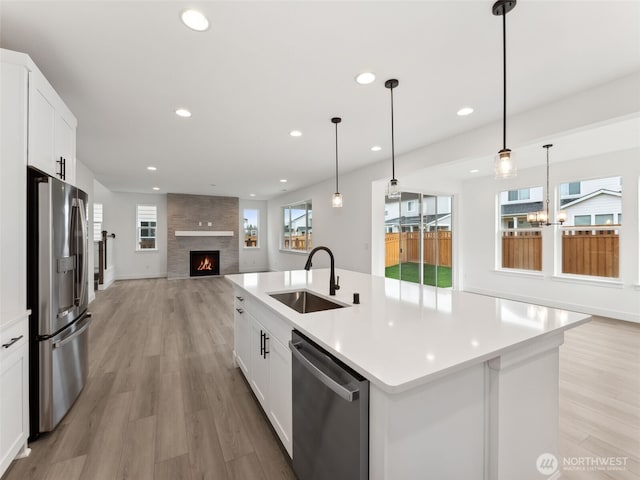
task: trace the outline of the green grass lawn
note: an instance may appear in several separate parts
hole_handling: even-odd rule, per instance
[[[436,271],[437,269],[438,280],[437,287],[451,287],[451,267],[438,266],[426,264],[423,266],[424,270],[423,277],[425,285],[429,285],[436,286]],[[386,267],[385,272],[385,276],[389,278],[399,279],[416,283],[419,283],[419,264],[415,263],[403,263],[405,264]],[[400,271],[402,274],[402,278],[400,278]]]

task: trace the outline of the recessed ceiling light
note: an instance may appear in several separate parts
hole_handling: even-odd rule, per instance
[[[185,10],[181,15],[181,19],[186,26],[196,31],[203,31],[207,30],[209,26],[209,22],[207,18],[201,12],[194,10]]]
[[[190,111],[186,109],[182,108],[180,108],[175,111],[175,112],[178,116],[188,118],[186,117],[190,117],[192,115]]]
[[[481,170],[477,169],[473,169],[469,170],[469,173],[477,173]]]
[[[287,183],[287,179],[280,179],[280,182],[283,183]]]
[[[257,195],[253,193],[250,193],[249,195],[250,197],[254,197]]]
[[[156,171],[157,169],[157,167],[153,166],[149,166],[148,165],[147,170],[152,171]]]
[[[474,109],[470,107],[463,107],[457,111],[457,115],[460,116],[466,116],[471,114],[472,112],[473,114]]]
[[[371,146],[371,151],[372,151],[376,152],[381,150],[383,148],[380,146],[375,145],[377,146]]]
[[[298,130],[294,130],[290,132],[289,135],[293,137],[300,137],[302,134],[302,132]]]
[[[356,76],[355,79],[358,84],[364,85],[369,84],[375,81],[375,76],[376,75],[371,72],[363,72]]]
[[[160,188],[158,187],[153,187],[153,190],[156,191],[160,190]]]

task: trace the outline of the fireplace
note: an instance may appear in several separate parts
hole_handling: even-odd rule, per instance
[[[220,250],[210,251],[192,251],[190,253],[190,276],[212,276],[220,274],[220,264],[219,260],[220,254]]]

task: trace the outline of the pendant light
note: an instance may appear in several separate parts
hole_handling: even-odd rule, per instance
[[[566,212],[561,210],[556,214],[557,222],[550,222],[550,210],[549,206],[550,202],[549,187],[549,149],[554,145],[550,144],[542,145],[546,150],[546,208],[538,212],[531,212],[527,214],[527,220],[531,225],[535,227],[557,225],[561,225],[566,221],[567,217]]]
[[[343,208],[343,200],[342,195],[339,191],[338,184],[338,124],[342,121],[340,117],[334,117],[330,120],[335,126],[335,145],[336,171],[336,190],[332,198],[332,208]]]
[[[392,179],[389,181],[387,189],[387,197],[391,199],[400,199],[401,193],[398,181],[395,177],[395,156],[394,133],[394,114],[393,89],[397,87],[399,83],[397,79],[390,79],[385,82],[385,87],[390,90],[391,106],[391,143],[392,165]]]
[[[493,14],[497,16],[502,16],[503,30],[503,145],[495,160],[495,178],[507,178],[516,175],[516,165],[511,150],[506,147],[506,116],[507,94],[506,55],[506,14],[516,6],[516,0],[498,0],[492,7]]]

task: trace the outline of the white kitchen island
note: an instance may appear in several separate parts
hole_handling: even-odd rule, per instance
[[[291,329],[299,330],[370,381],[370,479],[402,479],[519,480],[548,478],[538,472],[536,461],[542,453],[557,453],[558,407],[558,352],[565,330],[589,321],[589,315],[452,290],[435,288],[337,269],[341,287],[332,299],[348,307],[302,315],[269,296],[270,293],[305,289],[329,298],[329,269],[242,274],[226,276],[234,285],[237,313],[247,304],[274,338],[273,355],[280,367],[271,377],[278,380],[270,402],[261,393],[265,390],[274,390],[251,380],[246,362],[238,355],[251,328],[236,326],[236,358],[291,455],[290,421],[290,387],[286,380],[287,354],[283,349]],[[355,292],[360,294],[360,305],[352,304]]]

